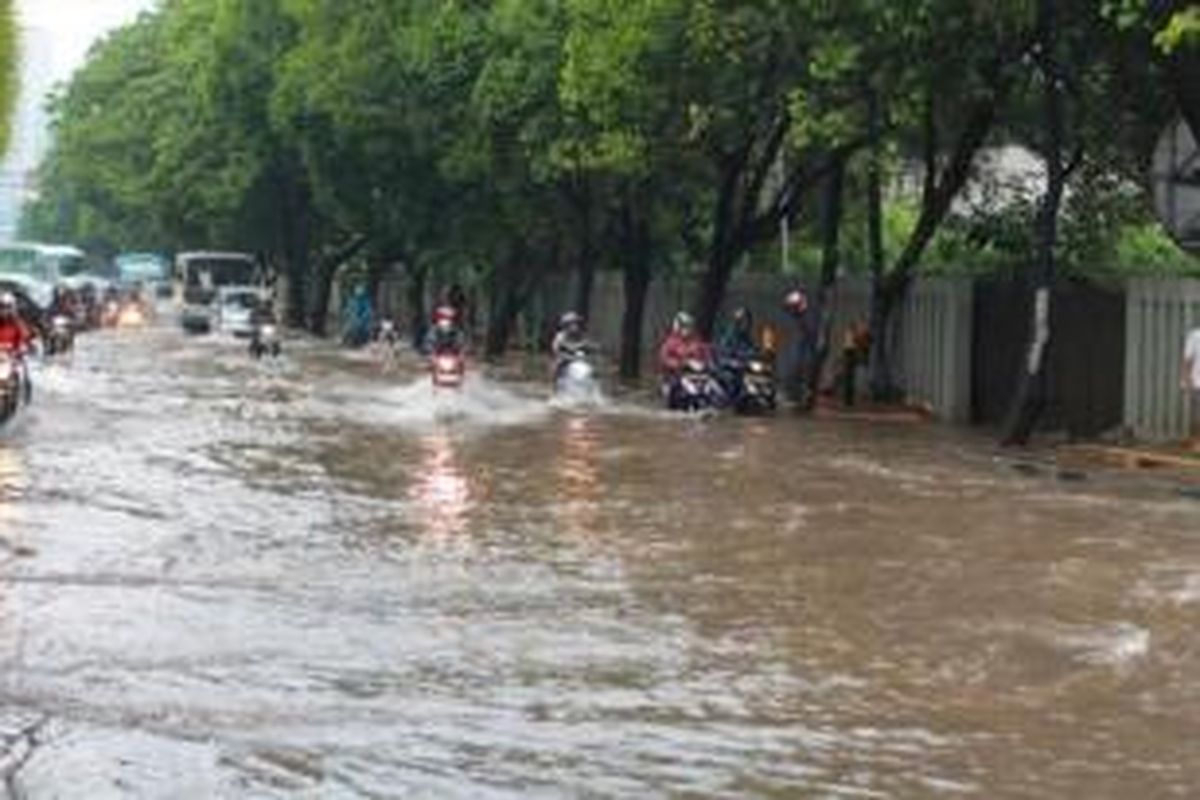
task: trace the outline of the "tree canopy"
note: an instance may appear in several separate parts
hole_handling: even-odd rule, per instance
[[[290,278],[294,321],[319,328],[335,269],[348,255],[362,256],[375,273],[399,265],[422,283],[427,276],[470,275],[487,291],[490,350],[503,350],[514,318],[547,274],[575,273],[578,305],[587,308],[592,274],[608,268],[626,276],[627,336],[640,334],[639,294],[658,272],[686,270],[698,275],[694,308],[710,330],[732,275],[773,244],[784,221],[816,249],[823,189],[834,178],[847,188],[838,215],[871,223],[841,225],[846,267],[877,273],[881,315],[887,317],[913,276],[945,254],[982,263],[1006,251],[1018,262],[1030,249],[1012,229],[1033,230],[1021,207],[965,214],[958,202],[987,146],[1012,142],[1041,153],[1039,44],[1033,0],[987,3],[970,0],[475,0],[168,0],[97,45],[84,68],[53,101],[56,143],[42,170],[43,196],[25,215],[29,235],[132,249],[222,246],[261,251]],[[1063,235],[1068,247],[1117,258],[1142,245],[1162,265],[1163,251],[1147,211],[1146,160],[1157,132],[1176,113],[1191,117],[1200,36],[1194,6],[1148,0],[1059,0],[1068,151],[1074,156],[1065,211],[1081,222]],[[1116,213],[1118,225],[1085,224]]]

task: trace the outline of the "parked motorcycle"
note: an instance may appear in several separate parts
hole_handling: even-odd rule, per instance
[[[434,352],[431,358],[431,372],[434,389],[461,389],[465,380],[465,360],[461,352],[451,351]]]
[[[667,407],[671,410],[693,412],[708,410],[724,406],[728,398],[708,363],[700,360],[689,360],[684,365],[681,371],[664,382],[663,391]]]
[[[282,348],[278,326],[272,322],[263,322],[255,324],[249,341],[248,348],[250,356],[257,360],[267,357],[278,358],[282,352]]]
[[[51,319],[45,335],[45,355],[54,356],[68,353],[73,350],[75,333],[73,320],[65,314],[55,314]]]
[[[724,392],[729,404],[737,413],[746,415],[772,413],[777,407],[777,393],[773,367],[768,361],[758,356],[743,360],[728,360],[721,363],[719,369]]]

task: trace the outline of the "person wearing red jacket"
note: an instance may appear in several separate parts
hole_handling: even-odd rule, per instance
[[[684,311],[675,316],[670,332],[662,344],[659,352],[660,370],[667,376],[673,376],[679,373],[687,362],[694,360],[709,364],[712,359],[712,351],[710,345],[699,335],[692,317]]]
[[[19,315],[16,299],[11,292],[0,293],[0,348],[17,357],[23,356],[31,347],[34,337],[30,329]]]

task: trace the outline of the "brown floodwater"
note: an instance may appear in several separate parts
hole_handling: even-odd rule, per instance
[[[777,419],[679,419],[631,402],[577,410],[551,408],[543,386],[475,377],[461,397],[436,399],[413,361],[385,373],[370,355],[293,341],[281,363],[254,365],[236,343],[187,339],[166,328],[89,336],[73,360],[39,368],[37,406],[0,441],[0,770],[11,796],[32,798],[683,797],[710,798],[1193,798],[1200,789],[1200,507],[1169,484],[1106,474],[1064,484],[1051,471],[1017,472],[982,439],[943,429]]]

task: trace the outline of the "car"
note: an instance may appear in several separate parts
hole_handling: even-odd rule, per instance
[[[254,332],[254,312],[269,303],[269,297],[265,290],[241,287],[231,287],[218,289],[216,304],[217,327],[221,332],[238,337],[251,337]]]

